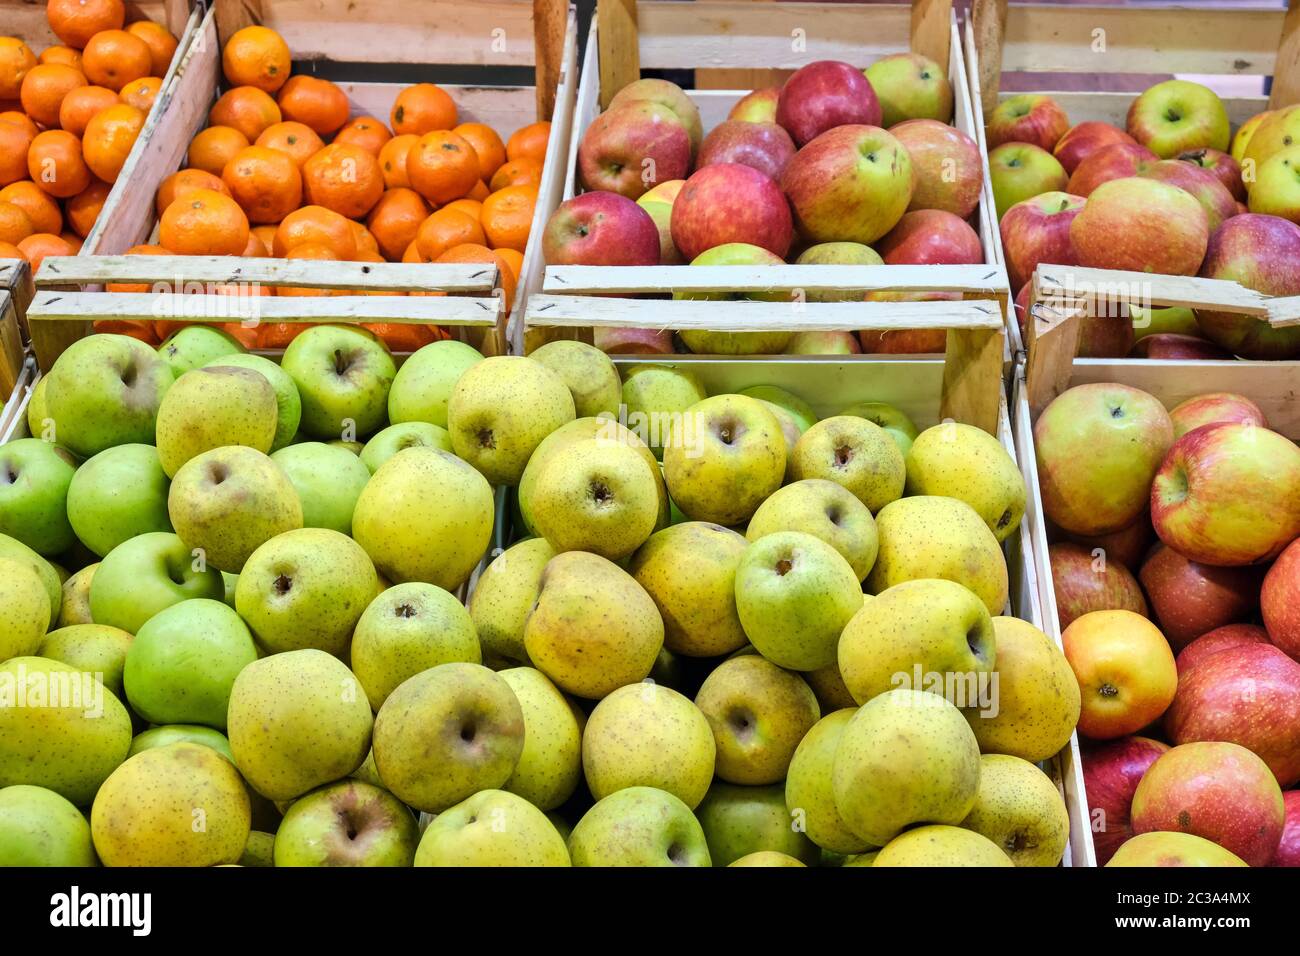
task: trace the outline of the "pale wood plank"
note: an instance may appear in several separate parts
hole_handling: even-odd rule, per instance
[[[1300,1],[1288,0],[1288,7],[1283,21],[1274,70],[1273,83],[1269,100],[1269,108],[1275,109],[1300,103]]]
[[[993,434],[997,433],[999,410],[1002,400],[1003,352],[1002,315],[998,313],[998,329],[949,327],[946,337],[946,351],[941,406],[942,415],[979,427]]]
[[[1069,375],[1077,352],[1085,306],[1076,300],[1046,302],[1041,288],[1042,274],[1041,270],[1034,275],[1027,307],[1026,328],[1026,386],[1031,409],[1036,414],[1068,387]]]
[[[952,42],[951,24],[954,16],[951,0],[912,0],[910,22],[910,50],[927,57],[941,65],[948,64]]]
[[[973,73],[979,85],[984,117],[988,115],[997,104],[1003,61],[1003,48],[1008,12],[1007,0],[974,0],[968,31],[973,34],[975,47],[978,53],[978,69]]]
[[[638,45],[638,5],[636,0],[598,0],[595,20],[599,27],[597,36],[600,71],[600,105],[603,110],[620,89],[639,78],[641,66]]]
[[[1109,301],[1129,301],[1144,305],[1210,308],[1239,313],[1267,319],[1269,315],[1269,298],[1234,281],[1159,274],[1043,264],[1036,272],[1036,285],[1041,300],[1050,299],[1054,300],[1093,296]]]
[[[1004,267],[987,265],[964,265],[956,266],[908,265],[859,267],[838,265],[785,265],[777,266],[655,266],[651,267],[547,266],[543,288],[546,293],[585,294],[689,292],[763,292],[775,290],[834,291],[925,291],[958,292],[973,296],[995,298],[1006,295],[1007,282]],[[936,303],[912,303],[932,306]]]
[[[24,363],[25,355],[16,306],[12,295],[7,291],[0,288],[0,394],[7,396],[15,389]]]
[[[538,119],[551,119],[555,109],[557,92],[565,69],[565,57],[566,37],[571,35],[568,0],[532,0],[535,62],[536,66],[535,90],[536,94],[536,115]]]

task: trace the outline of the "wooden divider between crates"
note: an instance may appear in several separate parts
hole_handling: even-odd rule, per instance
[[[0,395],[7,397],[13,390],[21,373],[25,359],[27,334],[26,312],[34,291],[30,269],[26,261],[19,259],[0,259]]]

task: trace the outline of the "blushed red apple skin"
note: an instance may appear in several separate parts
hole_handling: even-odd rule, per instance
[[[1232,280],[1267,296],[1287,296],[1300,294],[1300,226],[1276,216],[1248,213],[1227,219],[1211,236],[1199,274],[1207,278]],[[1300,359],[1300,327],[1273,328],[1267,322],[1251,316],[1197,309],[1196,318],[1204,335],[1219,346],[1243,358],[1258,360]]]
[[[942,209],[966,220],[975,210],[981,197],[982,185],[982,157],[977,143],[971,137],[952,126],[934,119],[913,119],[898,123],[887,130],[907,149],[913,168],[913,192],[908,211],[923,209]]]
[[[799,69],[786,81],[778,96],[775,121],[785,129],[797,145],[802,147],[822,133],[836,127],[851,125],[880,126],[882,111],[874,90],[862,71],[843,61],[824,60],[811,63]]]
[[[1236,201],[1243,203],[1248,199],[1240,164],[1228,153],[1208,147],[1183,152],[1176,158],[1181,161],[1193,164],[1212,173],[1225,186]]]
[[[713,128],[703,139],[696,161],[697,168],[722,163],[736,163],[751,167],[776,180],[797,150],[787,132],[778,124],[728,120]]]
[[[1071,238],[1080,264],[1089,267],[1177,275],[1195,275],[1204,259],[1210,232],[1206,213],[1197,199],[1179,187],[1135,176],[1105,182],[1088,194],[1088,202],[1071,223]]]
[[[1295,660],[1300,661],[1300,538],[1290,544],[1274,562],[1265,577],[1261,591],[1261,604],[1263,620],[1271,641]]]
[[[999,224],[1008,272],[1013,291],[1017,294],[1028,284],[1039,264],[1077,265],[1077,259],[1070,237],[1070,225],[1084,205],[1084,198],[1061,192],[1049,192],[1015,204],[1005,212]]]
[[[1175,434],[1178,438],[1199,426],[1221,422],[1251,423],[1265,428],[1269,427],[1267,419],[1261,408],[1252,400],[1242,395],[1226,392],[1216,392],[1205,394],[1186,400],[1169,411],[1175,428]]]
[[[1176,333],[1158,333],[1140,338],[1130,350],[1130,357],[1145,358],[1156,360],[1210,360],[1227,361],[1235,358],[1231,353],[1205,339]]]
[[[672,331],[644,328],[595,328],[593,332],[593,344],[608,354],[673,354]]]
[[[1281,792],[1268,767],[1246,749],[1229,742],[1207,741],[1176,746],[1158,758],[1147,771],[1136,789],[1130,813],[1135,834],[1157,831],[1186,832],[1209,840],[1234,853],[1251,866],[1267,866],[1281,839],[1285,811]]]
[[[1199,741],[1230,741],[1248,749],[1263,760],[1282,787],[1293,787],[1300,778],[1300,665],[1271,644],[1251,643],[1229,648],[1206,657],[1180,675],[1177,692],[1164,721],[1167,738],[1178,744]]]
[[[1283,834],[1276,852],[1269,865],[1273,867],[1300,867],[1300,791],[1292,790],[1283,793],[1285,808],[1285,820]]]
[[[793,236],[791,212],[785,198],[775,181],[752,167],[733,163],[723,163],[700,168],[688,178],[673,203],[671,217],[671,232],[674,245],[688,262],[710,249],[731,243],[745,243],[762,248],[783,259],[789,251]]]
[[[952,213],[940,210],[919,210],[904,214],[896,226],[879,241],[877,249],[886,264],[942,264],[946,265],[977,264],[983,261],[984,255],[979,236],[967,222]]]
[[[585,132],[579,145],[578,160],[579,180],[586,189],[612,191],[634,200],[658,183],[685,178],[690,169],[692,152],[689,132],[678,116],[667,107],[650,101],[634,101],[612,108],[597,116]],[[647,161],[653,162],[653,181],[646,181]]]
[[[1097,148],[1079,163],[1071,174],[1065,191],[1071,194],[1087,197],[1098,187],[1107,181],[1134,176],[1142,162],[1155,162],[1158,158],[1152,151],[1134,141],[1130,142],[1121,141]]]
[[[1196,638],[1225,625],[1244,621],[1250,618],[1258,607],[1260,586],[1263,569],[1258,567],[1222,567],[1203,564],[1191,560],[1161,542],[1155,546],[1139,570],[1138,577],[1150,600],[1155,619],[1176,652]]]
[[[990,150],[1006,142],[1020,142],[1029,143],[1051,152],[1069,128],[1068,116],[1056,101],[1043,94],[1020,94],[1000,104],[993,112],[986,126],[986,136]],[[1018,117],[1011,116],[1010,111],[1013,107],[1029,105],[1029,111]]]
[[[1092,536],[1068,534],[1067,539],[1090,549],[1100,547],[1106,552],[1109,560],[1118,561],[1131,571],[1141,566],[1151,544],[1155,539],[1155,534],[1150,522],[1149,515],[1145,512],[1130,525],[1110,533]]]
[[[1198,663],[1217,653],[1245,645],[1270,643],[1267,630],[1255,624],[1238,623],[1225,625],[1201,635],[1190,642],[1177,654],[1175,662],[1180,677]]]
[[[1084,742],[1081,746],[1082,767],[1094,847],[1098,866],[1104,866],[1123,843],[1133,835],[1130,817],[1132,799],[1141,778],[1157,758],[1170,749],[1167,744],[1150,738],[1132,735],[1101,743]]]
[[[1085,121],[1075,125],[1064,134],[1053,149],[1053,153],[1068,173],[1072,175],[1082,161],[1097,151],[1114,143],[1127,143],[1137,145],[1135,140],[1124,131],[1108,123],[1097,121]]]
[[[1139,165],[1138,176],[1169,184],[1184,190],[1198,200],[1207,215],[1207,225],[1212,232],[1227,219],[1237,215],[1237,201],[1219,179],[1211,172],[1193,164],[1177,160],[1163,160],[1152,163]]]
[[[543,256],[548,265],[657,265],[660,254],[659,233],[652,217],[633,201],[617,193],[598,191],[581,194],[561,204],[548,220],[543,236]]]
[[[1147,603],[1137,582],[1130,571],[1119,562],[1107,559],[1099,566],[1091,550],[1071,542],[1059,542],[1049,546],[1049,561],[1057,607],[1059,627],[1063,630],[1078,617],[1091,611],[1123,609],[1149,617]]]

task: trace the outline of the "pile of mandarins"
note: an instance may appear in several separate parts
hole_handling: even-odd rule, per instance
[[[36,268],[46,255],[74,255],[92,227],[139,134],[179,42],[164,26],[146,19],[127,24],[123,0],[47,0],[47,18],[52,31],[62,44],[47,48],[38,56],[19,38],[0,35],[0,258],[25,258]]]

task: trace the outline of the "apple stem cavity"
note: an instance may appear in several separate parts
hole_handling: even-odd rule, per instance
[[[409,604],[403,604],[394,608],[394,612],[395,616],[403,618],[412,618],[416,616],[416,610]]]
[[[288,594],[292,587],[292,579],[284,574],[280,574],[276,578],[273,585],[277,593],[281,595]]]

